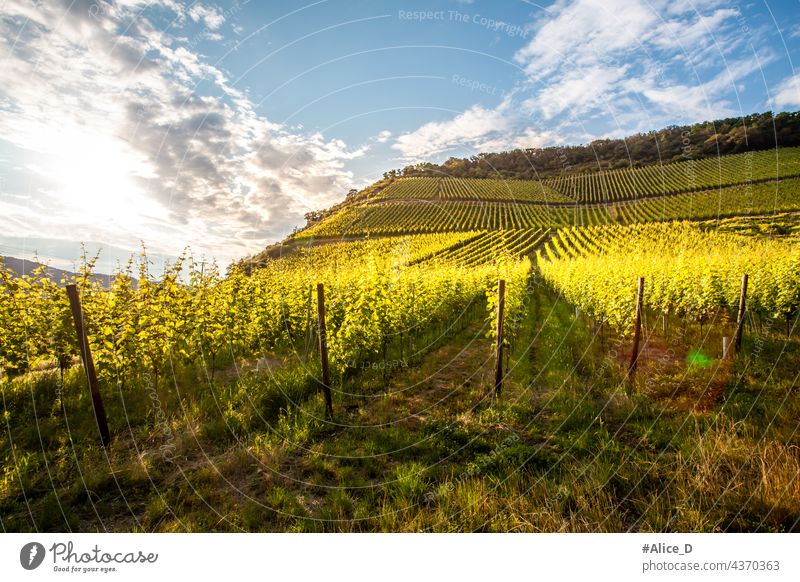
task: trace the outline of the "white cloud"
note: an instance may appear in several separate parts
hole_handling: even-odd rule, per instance
[[[533,36],[530,42],[514,55],[515,60],[523,66],[532,79],[541,79],[559,69],[580,67],[585,65],[594,66],[602,62],[606,56],[638,47],[652,32],[658,21],[658,16],[644,2],[624,0],[583,0],[563,1],[555,3],[533,27]]]
[[[5,55],[0,74],[0,138],[10,144],[19,158],[36,165],[39,171],[25,170],[27,200],[5,196],[0,201],[0,231],[9,236],[48,232],[55,238],[113,241],[134,249],[143,238],[156,253],[176,254],[188,243],[196,251],[226,259],[258,251],[267,242],[285,235],[308,210],[330,205],[351,187],[352,175],[343,164],[364,154],[365,148],[352,149],[340,140],[329,140],[319,134],[304,134],[261,117],[244,93],[232,85],[223,72],[159,30],[139,13],[134,20],[129,7],[115,5],[95,13],[68,0],[35,5],[21,1],[6,1],[0,14],[0,49]],[[194,15],[211,27],[222,23],[206,8]]]
[[[375,137],[375,141],[379,143],[387,143],[390,138],[391,138],[392,134],[392,132],[387,130],[383,130]]]
[[[554,144],[559,141],[558,135],[554,131],[546,130],[538,131],[532,128],[525,128],[521,133],[501,134],[496,134],[479,143],[478,150],[484,152],[491,152],[517,149],[536,148]]]
[[[570,108],[573,114],[585,112],[590,109],[602,104],[607,99],[612,97],[621,80],[625,77],[627,70],[625,66],[613,68],[599,65],[578,70],[568,71],[557,84],[546,87],[538,92],[534,99],[526,101],[526,108],[539,108],[545,119],[550,119]]]
[[[787,78],[779,84],[772,99],[775,108],[783,110],[785,109],[800,108],[800,74],[795,75]]]
[[[443,153],[450,152],[462,155],[470,151],[484,152],[531,147],[539,147],[556,140],[556,135],[551,131],[539,132],[531,128],[515,129],[515,122],[509,109],[510,101],[506,100],[495,109],[487,109],[477,105],[449,120],[437,122],[429,122],[412,132],[408,132],[399,136],[391,147],[400,152],[404,160],[413,161],[424,160]]]
[[[430,157],[460,146],[478,147],[494,133],[502,132],[508,128],[508,119],[498,110],[487,110],[477,105],[447,121],[426,123],[415,131],[403,134],[398,137],[392,147],[401,152],[404,158],[415,159]]]
[[[646,2],[642,0],[573,0],[558,2],[545,19],[535,24],[531,41],[515,54],[515,60],[524,67],[532,82],[539,81],[542,86],[535,101],[546,119],[567,111],[574,115],[582,115],[594,109],[616,112],[616,102],[623,97],[632,97],[655,114],[711,115],[729,113],[731,106],[718,97],[735,89],[736,83],[756,69],[752,66],[727,66],[725,62],[738,43],[738,31],[735,26],[738,10],[718,7],[719,2],[677,4],[664,1]],[[710,82],[699,80],[693,86],[685,82],[685,75],[697,79],[699,70],[716,67],[719,71]],[[762,54],[762,64],[769,61],[769,55]],[[686,105],[683,111],[678,110],[682,102]]]
[[[738,12],[722,0],[558,0],[527,28],[528,42],[513,55],[526,76],[495,109],[476,105],[446,121],[428,123],[397,138],[393,147],[411,160],[452,150],[478,150],[524,143],[549,144],[559,136],[572,140],[585,139],[584,120],[608,119],[607,131],[623,134],[683,121],[697,121],[736,114],[736,94],[743,80],[775,57],[759,45],[757,31],[741,35]],[[754,58],[749,44],[758,47],[758,59]]]
[[[692,12],[682,18],[675,18],[663,21],[659,27],[658,34],[653,37],[652,42],[656,47],[667,49],[676,49],[692,53],[702,48],[706,48],[714,43],[718,35],[739,15],[739,11],[729,8],[716,10],[708,15],[697,14]]]
[[[225,19],[223,14],[217,7],[208,7],[198,3],[192,5],[188,12],[189,17],[195,22],[201,22],[211,30],[216,30],[224,23]]]
[[[736,110],[726,100],[721,100],[717,97],[735,86],[736,81],[745,77],[758,69],[758,63],[753,60],[731,61],[717,76],[694,85],[679,83],[666,85],[658,83],[657,79],[645,76],[625,80],[623,88],[631,94],[638,93],[644,96],[649,107],[660,116],[666,119],[683,118],[701,120],[736,114]]]

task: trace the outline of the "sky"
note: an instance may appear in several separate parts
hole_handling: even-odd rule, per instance
[[[83,241],[91,254],[100,251],[99,271],[107,272],[144,244],[156,263],[176,256],[188,247],[196,258],[216,259],[222,266],[258,251],[304,225],[304,214],[340,201],[349,189],[371,184],[387,170],[422,161],[438,162],[486,151],[583,143],[681,124],[763,111],[800,110],[800,5],[799,1],[561,0],[554,2],[503,0],[366,1],[358,0],[192,2],[121,0],[0,0],[0,255],[42,259],[59,268],[74,267]]]

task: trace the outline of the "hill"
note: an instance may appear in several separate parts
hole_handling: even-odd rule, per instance
[[[386,172],[382,179],[359,191],[351,190],[343,201],[330,208],[308,213],[306,227],[292,235],[302,237],[319,233],[316,226],[337,214],[377,201],[414,202],[421,200],[441,202],[474,202],[563,205],[600,203],[605,204],[656,196],[708,191],[725,187],[756,184],[800,175],[800,112],[783,112],[776,115],[766,113],[672,127],[619,139],[596,140],[587,145],[549,147],[480,154],[467,159],[452,158],[441,164],[424,163]],[[569,223],[558,218],[548,226]],[[401,214],[408,207],[398,206],[393,210]],[[686,213],[661,218],[684,218]],[[394,213],[377,221],[393,220]],[[573,214],[581,225],[577,210]],[[525,223],[527,227],[544,225]]]
[[[598,139],[584,145],[521,149],[506,152],[483,153],[467,158],[451,158],[442,164],[423,163],[386,173],[395,177],[445,176],[467,178],[540,179],[576,174],[656,165],[679,161],[696,160],[751,151],[759,151],[800,145],[800,112],[764,112],[736,118],[729,118],[680,126],[671,126],[655,131],[636,134],[620,139]]]
[[[75,273],[53,267],[34,261],[12,257],[0,257],[0,265],[4,265],[14,276],[19,277],[32,274],[35,270],[43,267],[45,276],[59,285],[64,278],[68,280],[78,276]],[[105,274],[95,273],[94,278],[99,281],[104,288],[109,288],[113,276]]]
[[[625,225],[683,219],[709,220],[800,211],[800,147],[787,147],[775,150],[753,151],[699,160],[680,161],[659,165],[575,174],[540,180],[434,177],[386,177],[328,210],[307,216],[308,224],[285,240],[240,263],[249,270],[315,241],[355,239],[366,236],[390,236],[447,231],[462,232],[484,230],[530,229],[613,224]]]
[[[383,178],[361,190],[350,190],[342,201],[332,207],[307,213],[305,217],[308,224],[315,223],[352,204],[367,201],[400,178],[420,177],[552,181],[571,180],[580,175],[587,179],[587,175],[621,169],[631,170],[651,166],[662,166],[676,162],[686,162],[690,165],[698,161],[731,154],[755,152],[800,146],[800,112],[764,112],[738,118],[729,118],[680,126],[669,126],[660,130],[636,134],[620,139],[597,139],[585,145],[569,145],[540,148],[519,149],[503,152],[483,153],[467,158],[451,158],[441,164],[426,162],[384,172]]]

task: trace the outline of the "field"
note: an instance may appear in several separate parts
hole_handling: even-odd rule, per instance
[[[740,184],[745,184],[800,176],[800,148],[784,148],[777,150],[770,150],[696,160],[687,159],[683,162],[573,176],[564,176],[546,181],[547,185],[573,199],[582,202],[603,202],[714,189]]]
[[[395,199],[378,197],[370,202],[350,205],[295,235],[297,239],[306,239],[372,235],[390,235],[450,231],[546,228],[616,224],[622,225],[685,219],[718,219],[737,216],[765,215],[800,210],[800,178],[788,178],[783,180],[733,185],[725,187],[607,203],[568,203],[517,198],[498,199],[494,190],[484,199],[466,197],[458,200],[428,197]],[[431,178],[405,178],[387,187],[383,192],[392,189],[395,184],[402,184],[404,190],[409,191],[418,179],[432,192]],[[480,192],[484,182],[494,183],[494,180],[461,180],[469,184],[465,192]]]
[[[52,281],[41,271],[18,279],[0,267],[0,386],[2,393],[0,528],[12,531],[800,531],[800,436],[797,431],[800,287],[800,172],[797,149],[728,156],[691,165],[695,176],[685,182],[688,162],[545,181],[512,181],[435,178],[397,178],[284,240],[281,256],[242,262],[226,274],[187,255],[154,278],[146,253],[131,259],[106,289],[92,275],[96,261],[86,256],[82,272],[70,280]],[[112,442],[102,446],[69,301],[62,285],[75,283]],[[749,281],[742,320],[739,316],[743,274]],[[645,277],[640,312],[637,308],[637,277]],[[501,309],[498,280],[506,289]]]

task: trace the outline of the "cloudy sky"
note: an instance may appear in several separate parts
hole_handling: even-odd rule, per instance
[[[144,241],[155,257],[171,257],[189,245],[195,255],[218,258],[220,264],[257,251],[303,224],[303,213],[335,203],[352,187],[364,186],[388,170],[413,162],[513,148],[587,142],[598,137],[618,137],[667,125],[773,110],[800,110],[800,1],[748,2],[657,0],[561,0],[553,3],[518,0],[443,0],[422,2],[357,0],[198,2],[118,0],[0,0],[0,254],[29,257],[35,252],[56,266],[71,266],[81,241],[102,249],[104,271]]]

